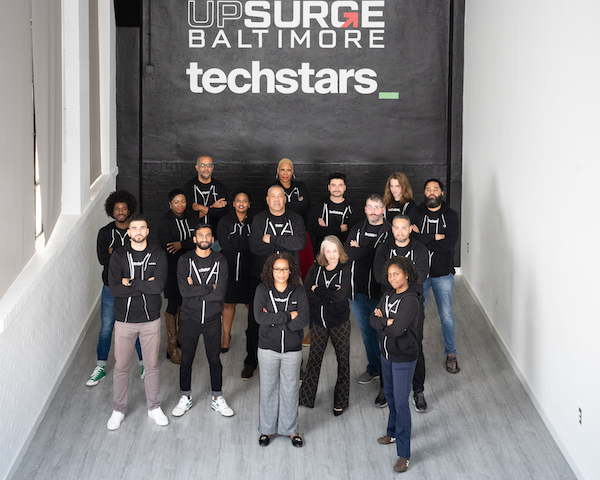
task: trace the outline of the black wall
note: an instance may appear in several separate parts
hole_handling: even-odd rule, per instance
[[[214,176],[224,182],[232,192],[241,183],[250,188],[255,197],[254,206],[261,209],[264,190],[274,178],[277,161],[285,156],[294,160],[297,177],[308,185],[315,203],[326,194],[326,176],[333,171],[341,171],[348,176],[348,195],[360,210],[368,194],[381,192],[390,172],[401,171],[409,177],[418,203],[422,198],[422,182],[428,177],[440,177],[446,185],[447,199],[460,213],[463,39],[464,1],[385,0],[385,49],[315,49],[318,29],[311,28],[312,48],[277,48],[265,41],[263,48],[239,49],[235,44],[239,29],[248,34],[241,21],[225,23],[223,30],[233,46],[229,49],[218,45],[214,48],[190,49],[188,43],[189,25],[185,2],[166,0],[142,12],[142,25],[117,28],[118,112],[118,186],[129,189],[139,197],[143,211],[154,226],[167,207],[167,192],[193,177],[195,158],[201,154],[211,154],[216,165]],[[227,73],[234,68],[250,69],[251,61],[261,61],[261,68],[297,68],[306,61],[315,69],[369,68],[377,72],[378,91],[364,96],[350,88],[347,94],[310,94],[299,91],[291,95],[262,93],[235,94],[228,90],[218,94],[192,93],[186,69],[195,61],[204,70],[217,67]],[[378,92],[399,92],[398,100],[379,100]],[[198,0],[198,18],[202,18],[207,3]],[[206,28],[206,37],[215,36],[219,29]],[[271,26],[271,41],[277,29]],[[369,29],[359,29],[365,37]]]

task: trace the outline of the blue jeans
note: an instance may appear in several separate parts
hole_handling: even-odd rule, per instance
[[[423,291],[424,305],[426,305],[430,289],[433,289],[433,293],[436,301],[438,312],[441,322],[445,351],[445,355],[451,353],[456,354],[455,343],[455,320],[452,309],[452,293],[454,281],[454,274],[449,274],[445,276],[432,278],[427,278],[423,285]]]
[[[416,360],[411,362],[391,362],[381,355],[382,376],[383,380],[385,396],[388,402],[389,412],[389,416],[386,435],[392,438],[396,438],[397,456],[405,458],[410,458],[411,452],[410,446],[411,428],[411,416],[409,402],[409,396],[416,363]]]
[[[115,300],[108,286],[104,285],[101,294],[101,314],[100,312],[101,326],[97,348],[97,365],[102,366],[106,366],[108,356],[111,346],[112,337],[115,320],[115,310],[114,306]],[[140,362],[142,362],[142,355],[139,337],[136,341],[135,346]]]
[[[363,342],[365,346],[368,362],[367,371],[374,374],[379,374],[381,369],[380,362],[379,333],[370,325],[370,315],[378,305],[379,299],[369,299],[365,294],[359,293],[355,295],[355,300],[350,300],[350,305],[362,334]]]

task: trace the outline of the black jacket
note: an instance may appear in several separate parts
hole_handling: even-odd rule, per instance
[[[416,207],[414,200],[410,200],[406,203],[402,203],[394,201],[394,205],[389,207],[385,208],[385,218],[388,222],[393,223],[394,216],[401,214],[409,216],[412,209]]]
[[[254,255],[252,271],[252,276],[256,278],[260,278],[263,266],[267,258],[274,253],[283,252],[290,252],[299,264],[299,256],[298,252],[305,247],[307,238],[305,225],[301,217],[297,214],[291,211],[285,211],[281,216],[275,216],[270,213],[268,209],[256,215],[252,221],[250,237],[249,240],[250,250]],[[266,234],[271,234],[270,243],[263,242],[262,237]]]
[[[333,203],[328,197],[322,201],[318,216],[314,223],[314,228],[317,238],[317,245],[319,247],[324,237],[328,235],[334,235],[338,237],[343,244],[346,240],[350,229],[354,224],[354,209],[351,202],[346,199],[340,204]],[[327,225],[324,227],[318,225],[318,218],[322,218]],[[342,232],[340,228],[343,223],[349,226],[347,232]]]
[[[373,273],[373,265],[376,249],[380,245],[386,241],[391,232],[391,226],[386,220],[380,225],[373,226],[369,224],[368,219],[352,227],[344,246],[349,259],[351,271],[351,284],[352,288],[351,299],[354,299],[357,293],[364,293],[368,298],[375,299],[380,297],[381,286],[376,280]],[[353,240],[357,241],[360,247],[351,247],[349,243]]]
[[[102,277],[104,285],[108,286],[108,272],[111,255],[109,252],[109,248],[113,248],[113,251],[129,243],[130,240],[126,229],[119,229],[114,221],[99,230],[97,241],[97,253],[98,259],[103,268]]]
[[[318,319],[324,328],[329,328],[336,327],[349,320],[350,309],[348,300],[351,292],[350,281],[350,269],[348,265],[339,263],[333,271],[329,271],[315,262],[310,268],[305,279],[304,284],[308,299],[310,303],[310,310],[311,316],[314,320]],[[312,290],[313,285],[316,285],[315,291]]]
[[[382,313],[384,317],[377,317],[373,312],[370,317],[370,324],[374,329],[379,330],[380,342],[380,350],[387,360],[394,362],[410,362],[416,360],[418,356],[417,333],[417,327],[420,308],[420,296],[410,287],[399,295],[392,289],[388,290],[382,297],[377,307]],[[395,319],[391,325],[387,327],[387,321],[391,318]]]
[[[216,236],[222,249],[221,253],[224,255],[228,263],[230,275],[234,277],[235,281],[240,281],[245,278],[249,279],[252,266],[253,255],[250,251],[250,242],[249,240],[253,215],[249,212],[244,220],[240,222],[235,212],[230,212],[219,221]]]
[[[271,350],[281,353],[293,351],[298,351],[302,349],[303,330],[309,321],[309,308],[307,296],[302,285],[298,285],[294,287],[288,286],[284,292],[279,292],[275,287],[269,288],[265,283],[261,283],[256,290],[254,301],[254,316],[259,326],[259,348]],[[299,316],[292,320],[290,312],[297,311]]]
[[[131,245],[126,245],[114,251],[111,257],[109,269],[109,284],[111,292],[115,299],[115,320],[124,322],[139,323],[153,321],[160,318],[162,302],[161,294],[165,286],[167,275],[167,260],[165,252],[156,244],[149,244],[146,249],[140,252],[132,249]],[[122,278],[132,279],[131,286],[122,285]]]
[[[228,279],[228,269],[226,259],[218,252],[213,252],[206,258],[199,257],[194,249],[182,255],[178,262],[177,279],[180,292],[183,299],[181,309],[182,319],[190,318],[203,324],[207,322],[220,320]],[[192,277],[193,285],[189,285],[187,277]],[[212,286],[216,284],[216,288]]]
[[[412,286],[414,290],[422,296],[423,292],[423,283],[427,278],[429,265],[428,261],[429,257],[427,248],[418,241],[411,239],[406,247],[398,247],[395,242],[394,238],[391,234],[387,241],[378,247],[376,251],[374,263],[374,274],[377,282],[383,285],[383,292],[391,287],[387,280],[387,272],[383,272],[383,268],[387,260],[396,256],[403,256],[409,258],[417,268],[418,277],[416,282]]]
[[[168,282],[176,282],[177,266],[179,258],[187,251],[194,249],[195,245],[193,240],[194,230],[194,224],[198,222],[197,218],[190,218],[187,209],[181,217],[176,216],[171,209],[164,214],[159,223],[158,235],[160,244],[167,255],[168,263]],[[181,242],[182,248],[174,253],[167,252],[167,244],[178,241]]]
[[[286,189],[278,180],[274,185],[279,185],[283,189],[286,196],[286,209],[294,212],[301,216],[306,226],[307,224],[307,214],[310,208],[311,200],[309,191],[305,183],[299,181],[293,180],[289,188]]]
[[[419,228],[419,233],[411,233],[411,238],[414,238],[426,246],[429,252],[429,277],[435,278],[455,273],[454,264],[454,249],[459,238],[460,230],[458,213],[449,207],[447,203],[443,202],[441,208],[435,212],[431,212],[423,203],[411,211],[411,221]],[[435,233],[446,235],[443,240],[435,240]]]
[[[185,184],[183,188],[186,198],[187,205],[186,210],[194,221],[190,228],[194,229],[198,223],[206,224],[210,223],[215,233],[219,220],[226,214],[228,209],[227,205],[221,208],[211,208],[205,216],[199,219],[198,212],[192,209],[192,204],[196,203],[203,206],[210,206],[216,201],[222,198],[228,199],[225,185],[216,179],[212,178],[210,183],[206,184],[199,181],[197,175]]]

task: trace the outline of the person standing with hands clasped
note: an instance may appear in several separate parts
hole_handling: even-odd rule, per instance
[[[405,257],[394,257],[386,262],[384,268],[388,281],[392,288],[385,293],[370,317],[370,325],[379,331],[381,359],[381,365],[385,395],[388,402],[389,416],[386,435],[379,438],[378,442],[385,445],[396,443],[398,458],[394,466],[395,472],[405,472],[408,468],[410,456],[411,416],[409,404],[409,395],[418,354],[417,329],[420,307],[419,295],[411,286],[417,279],[417,271],[411,260]]]

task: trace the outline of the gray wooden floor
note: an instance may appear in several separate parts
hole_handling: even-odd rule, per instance
[[[158,427],[147,417],[143,387],[136,362],[131,362],[129,410],[119,430],[110,433],[105,427],[112,410],[112,375],[114,359],[108,360],[109,375],[95,387],[87,387],[85,383],[94,366],[99,321],[92,324],[15,475],[15,479],[168,479],[199,478],[232,479],[373,479],[394,477],[395,447],[378,445],[376,438],[384,434],[388,411],[374,407],[373,402],[378,392],[378,382],[363,386],[355,380],[366,368],[366,357],[359,330],[353,318],[350,408],[340,417],[333,417],[332,408],[336,365],[331,344],[327,350],[314,410],[300,407],[300,429],[305,441],[304,449],[293,448],[288,438],[275,437],[267,448],[258,446],[258,375],[246,382],[240,379],[245,347],[245,307],[238,305],[231,350],[222,356],[224,371],[224,396],[236,413],[233,418],[225,418],[210,409],[208,371],[203,347],[199,346],[192,379],[195,406],[181,418],[172,418],[171,413],[179,398],[178,367],[163,357],[166,347],[163,329],[161,376],[162,407],[172,423],[166,427]],[[412,452],[410,468],[403,478],[512,479],[571,479],[575,477],[512,370],[461,279],[457,275],[454,294],[460,373],[453,376],[445,372],[440,325],[432,295],[426,311],[425,352],[427,362],[426,399],[430,408],[424,415],[413,411]],[[305,362],[309,349],[304,348]]]

